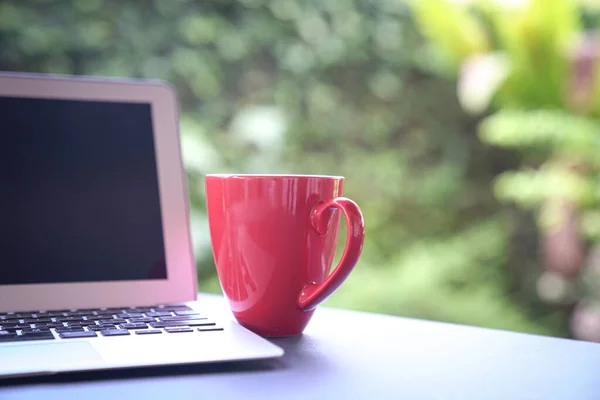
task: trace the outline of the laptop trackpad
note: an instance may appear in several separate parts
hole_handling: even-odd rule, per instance
[[[102,363],[103,359],[95,349],[87,342],[71,342],[65,343],[56,343],[22,344],[10,346],[0,347],[0,374],[15,375],[42,373],[52,372],[62,366],[67,365],[74,369],[88,365]]]

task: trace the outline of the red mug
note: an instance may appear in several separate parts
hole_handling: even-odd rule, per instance
[[[288,175],[238,175],[212,174],[206,176],[206,193],[210,231],[214,258],[221,287],[238,322],[254,332],[266,337],[294,336],[302,333],[314,313],[314,309],[340,286],[352,271],[360,256],[364,240],[364,221],[359,207],[351,200],[342,196],[344,178],[332,176]],[[335,255],[339,222],[338,209],[345,216],[348,229],[345,249],[336,268],[329,273]]]

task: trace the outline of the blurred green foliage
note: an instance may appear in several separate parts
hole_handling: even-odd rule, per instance
[[[502,172],[495,178],[494,191],[499,200],[513,203],[535,216],[541,235],[541,263],[545,268],[538,281],[538,292],[550,302],[575,308],[570,324],[573,334],[580,339],[600,341],[600,260],[598,256],[600,233],[598,180],[600,176],[600,48],[598,5],[588,1],[568,0],[535,0],[508,2],[493,0],[477,0],[457,2],[446,0],[422,0],[411,3],[418,25],[439,61],[436,67],[439,74],[456,79],[459,102],[467,112],[484,117],[478,129],[480,139],[485,143],[512,150],[521,159],[518,168]],[[473,42],[487,45],[473,46]]]
[[[203,175],[210,172],[246,172],[339,174],[347,177],[345,194],[360,203],[366,219],[367,238],[361,262],[344,286],[328,301],[328,305],[483,326],[563,336],[568,335],[565,310],[545,306],[535,295],[536,257],[536,234],[527,216],[495,199],[490,183],[498,173],[519,165],[514,153],[481,145],[476,133],[477,119],[464,113],[456,97],[454,82],[433,71],[440,62],[457,62],[459,58],[490,46],[473,33],[481,27],[469,21],[454,33],[465,40],[439,36],[456,50],[445,54],[446,59],[427,49],[406,2],[391,0],[219,0],[204,2],[185,0],[125,1],[111,0],[0,0],[0,70],[157,78],[171,81],[178,91],[182,109],[181,125],[184,155],[190,183],[193,234],[202,290],[218,291],[205,214]],[[491,122],[485,136],[502,141]]]

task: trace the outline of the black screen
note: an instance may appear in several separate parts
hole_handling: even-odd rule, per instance
[[[150,104],[0,97],[0,285],[46,283],[89,282],[154,279],[167,279]]]

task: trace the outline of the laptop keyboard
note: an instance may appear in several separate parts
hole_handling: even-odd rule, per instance
[[[146,335],[220,331],[224,329],[186,305],[158,305],[160,306],[142,307],[108,308],[70,310],[0,313],[0,343],[39,340],[55,340],[85,338],[139,335]]]

